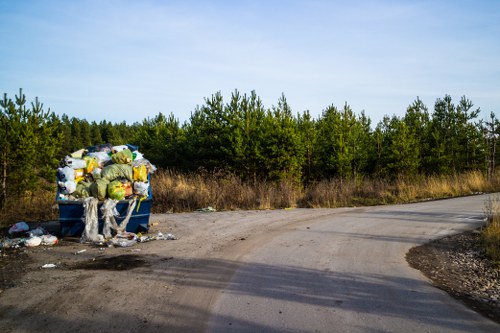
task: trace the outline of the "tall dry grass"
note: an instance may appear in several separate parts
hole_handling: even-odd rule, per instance
[[[438,176],[421,176],[410,178],[399,178],[395,180],[364,178],[326,180],[317,182],[303,188],[290,181],[282,181],[278,184],[263,181],[256,184],[243,183],[237,176],[218,173],[206,173],[182,174],[170,171],[158,171],[153,178],[153,192],[155,197],[154,212],[184,212],[210,206],[220,210],[249,209],[275,209],[291,207],[326,208],[412,202],[440,198],[468,195],[480,192],[491,192],[500,190],[500,183],[496,181],[488,181],[481,172],[471,172],[458,175]]]
[[[485,211],[487,220],[486,224],[482,231],[482,235],[483,245],[486,252],[489,257],[493,260],[500,266],[500,196],[497,197],[489,201],[486,205]]]
[[[34,193],[19,197],[11,197],[7,198],[4,208],[0,210],[0,227],[5,227],[20,221],[31,222],[58,220],[58,211],[55,202],[55,190],[39,190]]]
[[[218,210],[280,209],[294,207],[318,208],[323,207],[327,208],[413,202],[417,201],[473,194],[479,192],[491,192],[500,191],[500,173],[497,173],[495,180],[488,181],[481,172],[471,172],[457,175],[441,176],[422,176],[392,180],[361,177],[347,180],[337,179],[320,181],[304,187],[285,180],[278,183],[262,181],[255,184],[247,184],[234,175],[217,172],[202,172],[186,174],[165,170],[159,170],[152,176],[153,202],[152,213],[179,212],[187,212],[211,206]],[[5,226],[18,221],[33,221],[54,220],[58,218],[58,212],[54,208],[55,190],[46,189],[22,198],[9,198],[5,208],[0,211],[0,225]]]
[[[299,188],[286,181],[277,184],[263,181],[253,185],[242,182],[239,178],[233,175],[214,172],[214,173],[205,172],[188,174],[175,173],[169,170],[159,170],[152,178],[154,201],[153,212],[184,212],[204,208],[209,206],[219,210],[252,209],[268,209],[294,207],[301,192]]]

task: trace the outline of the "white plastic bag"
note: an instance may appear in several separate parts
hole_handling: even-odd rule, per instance
[[[77,185],[75,181],[68,181],[64,182],[58,182],[58,183],[61,193],[66,194],[71,194],[76,191],[76,189]]]
[[[133,186],[134,186],[134,193],[141,196],[148,196],[148,194],[149,184],[144,182],[135,182]]]
[[[59,180],[59,181],[64,182],[70,181],[74,181],[75,179],[74,169],[73,169],[68,166],[63,167],[65,168],[58,168],[57,172],[57,176]]]
[[[42,238],[37,236],[34,236],[27,239],[25,239],[25,246],[30,247],[35,247],[40,245],[42,241]]]
[[[66,156],[64,162],[65,160],[65,164],[73,169],[82,169],[86,168],[87,164],[85,160],[77,158],[73,158],[69,156]]]
[[[92,157],[97,159],[98,163],[101,168],[107,163],[110,161],[111,161],[111,157],[105,152],[96,152],[92,153],[89,153],[88,156]]]
[[[115,152],[119,152],[124,150],[129,149],[128,146],[124,145],[119,145],[117,146],[113,146],[112,151]]]
[[[56,236],[52,235],[48,234],[50,235],[43,235],[39,238],[41,238],[41,245],[54,245],[58,243],[58,239]]]

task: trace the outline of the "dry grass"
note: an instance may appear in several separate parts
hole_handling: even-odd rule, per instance
[[[318,208],[323,207],[327,208],[413,202],[431,199],[467,195],[479,192],[494,192],[500,190],[500,174],[498,173],[495,181],[488,181],[482,173],[476,172],[446,176],[420,176],[412,178],[400,178],[394,181],[359,177],[347,180],[337,179],[320,181],[304,188],[286,180],[279,183],[262,181],[256,184],[249,184],[242,181],[236,176],[219,172],[203,172],[184,174],[166,170],[158,170],[152,177],[153,196],[154,200],[152,213],[179,212],[187,212],[211,206],[218,210],[278,209],[296,207]],[[0,210],[0,225],[5,226],[18,221],[37,221],[57,219],[59,214],[54,208],[55,190],[41,190],[32,195],[16,199],[9,199],[5,209]]]
[[[31,222],[54,220],[58,220],[58,212],[55,202],[55,190],[40,190],[32,194],[22,197],[8,198],[4,208],[0,210],[0,227],[5,227],[20,221]]]
[[[212,173],[203,172],[185,175],[167,170],[159,170],[152,178],[154,201],[153,212],[185,212],[208,207],[212,207],[219,210],[254,209],[268,209],[292,207],[296,204],[297,198],[300,194],[300,189],[288,182],[284,181],[278,184],[265,182],[261,182],[253,186],[245,183],[235,176],[216,172]]]
[[[482,232],[483,245],[488,256],[493,260],[500,266],[500,197],[497,197],[491,200],[487,203],[485,211],[486,211],[487,222]]]

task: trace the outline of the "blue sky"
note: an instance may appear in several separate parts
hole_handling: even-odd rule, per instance
[[[345,1],[325,0],[291,1],[258,0],[246,1],[137,1],[99,0],[94,1],[0,0],[0,92],[12,97],[22,88],[29,102],[36,96],[57,115],[65,114],[90,121],[139,122],[158,113],[173,114],[182,122],[189,120],[191,112],[219,90],[227,102],[235,89],[248,94],[254,89],[267,108],[273,107],[283,92],[294,113],[308,110],[317,118],[329,104],[341,107],[347,102],[358,115],[363,109],[374,125],[385,115],[403,115],[407,107],[419,96],[431,111],[437,98],[450,94],[456,104],[464,95],[483,111],[482,118],[492,112],[500,115],[500,1],[373,1],[363,0]]]

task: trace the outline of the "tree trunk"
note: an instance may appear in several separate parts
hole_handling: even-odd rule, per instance
[[[6,186],[7,174],[7,162],[5,159],[3,162],[3,166],[2,179],[0,191],[0,209],[3,209],[5,205],[5,203],[7,196]]]

